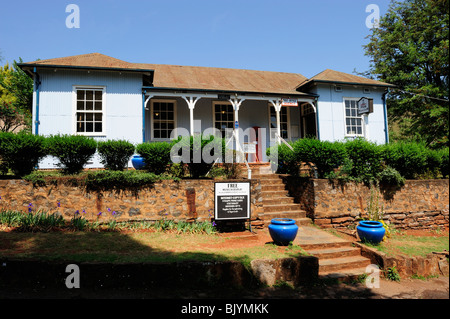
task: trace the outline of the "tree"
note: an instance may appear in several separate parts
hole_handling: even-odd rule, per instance
[[[7,64],[0,68],[0,131],[12,131],[22,126],[29,128],[31,127],[32,97],[33,95],[33,80],[22,71],[18,66],[15,60],[12,67],[8,64]],[[21,57],[18,62],[22,62]]]
[[[371,59],[369,74],[382,81],[396,85],[396,89],[391,89],[387,97],[388,112],[390,122],[403,130],[402,134],[409,139],[416,139],[425,141],[429,146],[435,147],[448,146],[449,118],[449,84],[448,80],[449,64],[449,0],[406,0],[402,2],[392,0],[387,13],[380,20],[379,28],[374,28],[369,36],[369,43],[364,46],[366,53]]]

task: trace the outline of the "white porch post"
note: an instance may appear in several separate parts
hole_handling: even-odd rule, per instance
[[[240,100],[236,97],[237,98],[232,98],[229,100],[232,105],[234,112],[234,116],[235,122],[239,123],[239,110],[242,103],[246,99],[240,99]],[[240,149],[239,131],[239,128],[235,128],[237,127],[235,125],[234,129],[236,141],[236,144],[238,144],[239,142],[239,147],[236,145],[237,150]]]
[[[194,134],[194,109],[196,104],[201,97],[186,96],[182,96],[182,97],[187,103],[189,108],[190,114],[190,133],[192,137]],[[194,99],[195,97],[195,101]]]
[[[279,100],[273,101],[275,100],[270,100],[271,104],[273,105],[276,112],[277,130],[277,143],[279,144],[281,143],[280,136],[281,138],[280,119],[280,114],[282,103],[282,101],[278,99]]]

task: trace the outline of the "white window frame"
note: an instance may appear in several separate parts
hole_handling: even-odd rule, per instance
[[[75,135],[92,136],[92,137],[97,136],[106,136],[106,122],[107,124],[106,117],[106,86],[79,85],[73,85],[72,99],[73,121],[72,133]],[[77,132],[77,112],[78,114],[77,105],[77,90],[102,90],[102,111],[100,112],[93,111],[92,113],[102,113],[102,132]],[[89,111],[85,111],[84,113],[89,113]]]
[[[151,140],[154,141],[169,141],[173,140],[170,137],[166,138],[155,138],[154,135],[154,119],[153,115],[154,107],[154,103],[173,103],[174,105],[174,120],[173,118],[174,123],[174,127],[173,131],[177,129],[177,101],[173,99],[152,99],[150,102],[150,121],[151,125],[150,126],[151,136]]]
[[[360,118],[361,120],[361,134],[356,134],[358,133],[352,134],[348,134],[347,131],[347,123],[346,106],[346,101],[353,101],[358,102],[360,98],[348,97],[344,97],[343,100],[343,106],[344,126],[344,136],[353,138],[358,137],[366,137],[366,123],[365,119],[363,115],[351,116],[349,118]]]
[[[216,128],[216,119],[215,114],[216,116],[215,107],[218,104],[224,105],[228,105],[231,106],[233,117],[232,125],[232,129],[234,129],[235,121],[235,113],[232,104],[228,101],[213,101],[212,106],[212,112],[213,128]],[[219,130],[221,131],[220,128]],[[229,122],[228,120],[227,122]]]
[[[271,141],[276,141],[275,134],[277,132],[277,128],[271,128],[272,121],[271,120],[271,107],[273,107],[275,111],[274,107],[269,101],[268,106],[268,120],[269,136]],[[290,112],[291,114],[289,107],[285,106],[281,106],[280,113],[280,124],[284,123],[281,118],[281,110],[286,107],[287,119],[287,123],[286,121],[287,127],[287,138],[284,139],[288,141],[291,140],[291,129]],[[280,127],[280,131],[281,133],[281,129]]]

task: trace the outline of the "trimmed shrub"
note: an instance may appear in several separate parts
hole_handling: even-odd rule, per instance
[[[225,149],[225,140],[221,138],[210,135],[211,136],[195,135],[197,136],[183,137],[175,141],[174,148],[171,154],[181,156],[180,162],[187,165],[191,177],[198,178],[206,175],[212,167],[216,159],[224,159]]]
[[[343,143],[337,142],[321,141],[314,139],[304,138],[306,139],[301,139],[294,143],[294,154],[295,158],[298,163],[302,162],[315,164],[319,178],[323,178],[325,177],[343,164],[347,157],[346,149]]]
[[[353,140],[349,140],[344,143],[349,159],[353,162],[353,166],[351,171],[351,175],[354,179],[369,183],[377,179],[377,177],[382,167],[382,151],[381,147],[362,138],[357,138]]]
[[[378,178],[379,182],[383,185],[396,186],[403,186],[405,182],[405,178],[395,169],[389,166],[387,166],[379,173]]]
[[[46,155],[46,151],[44,145],[45,138],[42,136],[24,133],[15,134],[10,132],[0,133],[0,157],[2,160],[4,166],[11,169],[15,175],[23,176],[31,173],[37,165],[40,160]]]
[[[143,143],[136,146],[136,151],[139,155],[143,157],[145,164],[144,169],[148,171],[157,175],[163,174],[167,169],[171,161],[170,156],[170,151],[173,143],[161,142],[153,142],[151,143]]]
[[[382,149],[383,151],[383,155],[386,165],[390,166],[396,169],[401,175],[407,179],[414,179],[426,172],[428,168],[428,161],[432,162],[432,156],[429,157],[429,151],[423,143],[409,142],[410,143],[402,142],[395,143],[384,145]]]
[[[145,187],[149,187],[153,185],[158,179],[156,175],[152,173],[143,172],[141,171],[130,170],[128,171],[96,171],[87,173],[86,179],[85,183],[88,190],[112,190],[135,189]]]
[[[448,178],[449,176],[449,149],[448,147],[438,151],[440,155],[441,159],[439,170],[442,175],[443,178]]]
[[[299,175],[300,164],[297,160],[293,151],[286,145],[282,143],[279,145],[273,146],[266,151],[269,160],[273,163],[277,163],[277,174],[288,174],[296,176]],[[292,146],[293,146],[293,142],[287,142]]]
[[[88,137],[77,135],[54,135],[47,138],[46,143],[48,154],[58,158],[60,167],[61,167],[64,174],[76,174],[81,172],[87,163],[95,153],[97,146],[97,142],[93,139]]]
[[[135,148],[133,144],[127,141],[123,140],[109,140],[111,141],[98,142],[97,148],[101,163],[103,164],[106,169],[120,171],[127,167],[130,157],[134,154]]]

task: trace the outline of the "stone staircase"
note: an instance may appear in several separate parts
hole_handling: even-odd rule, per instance
[[[273,218],[289,218],[295,220],[297,225],[306,225],[312,223],[311,219],[306,217],[306,211],[302,210],[300,204],[294,202],[294,198],[289,196],[289,192],[286,189],[282,179],[278,175],[271,172],[269,166],[252,167],[252,179],[259,179],[261,182],[261,190],[263,202],[264,213],[258,216],[264,221],[264,226],[268,226]]]
[[[308,253],[319,258],[319,278],[324,279],[334,279],[345,280],[355,278],[365,273],[366,267],[371,263],[369,259],[361,256],[361,252],[360,248],[353,247],[352,242],[333,235],[312,225],[311,219],[306,217],[306,212],[302,210],[300,204],[294,202],[294,198],[289,196],[282,179],[278,175],[271,172],[269,166],[257,165],[252,167],[252,178],[256,179],[260,179],[263,202],[264,213],[259,216],[264,222],[264,226],[267,227],[273,218],[289,218],[294,219],[299,227],[298,235],[296,240],[301,247]]]
[[[319,279],[338,279],[343,281],[356,278],[366,272],[366,267],[371,264],[370,259],[361,256],[361,249],[353,246],[352,242],[338,237],[316,227],[312,227],[300,226],[297,238],[299,245],[308,253],[319,258]]]

